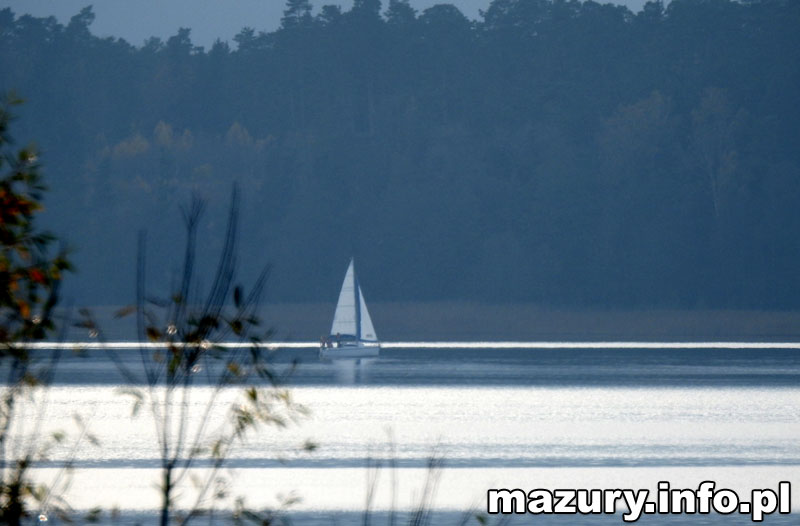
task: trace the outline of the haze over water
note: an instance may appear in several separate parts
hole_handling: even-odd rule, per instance
[[[430,455],[439,454],[445,461],[433,503],[443,524],[456,524],[461,511],[474,507],[484,510],[486,490],[493,487],[550,488],[655,488],[658,480],[669,480],[673,487],[695,487],[705,479],[748,495],[751,488],[776,488],[779,480],[793,481],[793,506],[798,506],[800,455],[795,444],[800,432],[800,355],[796,349],[766,348],[754,349],[502,349],[384,349],[379,360],[320,363],[314,350],[286,349],[274,355],[278,369],[297,358],[301,364],[288,383],[296,400],[311,409],[311,416],[285,430],[273,429],[251,437],[231,458],[231,495],[244,495],[251,507],[277,506],[276,495],[295,491],[303,500],[292,508],[298,524],[361,524],[369,462],[380,461],[374,507],[377,519],[387,519],[388,509],[413,510],[419,501]],[[73,412],[83,413],[103,446],[81,449],[75,459],[74,505],[79,508],[115,504],[131,522],[157,507],[156,481],[158,458],[151,422],[146,414],[130,420],[131,398],[119,395],[120,380],[98,351],[91,351],[88,359],[69,357],[62,365],[51,393],[48,426],[68,429]],[[201,408],[209,387],[196,386],[192,402]],[[569,516],[558,520],[537,517],[537,522],[572,523],[589,519]],[[319,450],[309,454],[298,450],[307,439],[319,443]],[[644,521],[681,522],[679,517],[651,516]],[[121,356],[135,364],[139,353],[124,351]],[[768,517],[767,522],[787,522],[793,515]],[[703,522],[727,522],[729,518],[710,516]],[[54,476],[54,466],[40,470],[43,477]],[[602,517],[608,523],[622,523],[619,517]]]

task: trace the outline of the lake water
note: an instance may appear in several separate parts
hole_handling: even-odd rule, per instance
[[[250,508],[279,507],[279,495],[300,497],[287,513],[295,524],[361,524],[370,480],[375,480],[371,524],[397,523],[427,494],[435,514],[431,524],[459,524],[464,510],[486,511],[486,491],[491,488],[626,488],[655,490],[659,481],[668,480],[673,488],[694,488],[707,479],[749,498],[751,489],[777,489],[779,481],[792,482],[792,515],[768,515],[767,523],[796,524],[800,508],[800,357],[798,349],[662,349],[388,348],[375,361],[322,363],[311,349],[289,349],[275,354],[275,366],[282,369],[295,359],[301,363],[288,384],[296,401],[310,409],[310,415],[284,429],[267,428],[236,448],[225,472],[228,496],[243,496]],[[75,468],[67,497],[73,508],[118,507],[122,512],[116,524],[150,523],[159,501],[156,488],[159,456],[153,423],[145,408],[137,418],[131,419],[131,397],[119,393],[123,379],[102,351],[90,351],[86,357],[63,359],[48,397],[46,428],[67,430],[72,439],[79,435],[71,416],[80,413],[101,444],[54,449],[52,459],[73,458]],[[660,515],[642,516],[643,523],[749,523],[749,515]],[[524,516],[515,517],[511,523],[623,523],[621,516]],[[198,385],[190,398],[191,425],[197,425],[211,387]],[[39,479],[50,482],[60,473],[57,462],[36,469]],[[443,460],[443,469],[431,480],[427,466],[432,456]],[[118,353],[132,368],[139,362],[137,351],[123,350]],[[188,504],[193,491],[188,479],[180,497]],[[312,453],[300,451],[308,439],[320,446]],[[436,481],[435,491],[423,492],[426,480]],[[222,413],[213,415],[212,425],[222,423]],[[232,402],[237,393],[229,392],[223,398]]]

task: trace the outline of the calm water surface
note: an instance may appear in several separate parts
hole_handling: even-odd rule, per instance
[[[486,489],[498,487],[541,488],[655,488],[659,480],[669,480],[673,487],[694,487],[705,479],[748,495],[751,488],[776,488],[781,479],[793,482],[793,506],[800,507],[800,351],[788,349],[701,350],[693,349],[649,350],[387,349],[376,361],[321,363],[312,350],[281,351],[274,356],[275,367],[286,369],[293,360],[301,363],[290,380],[293,396],[312,413],[288,429],[271,429],[250,437],[233,455],[227,473],[230,494],[244,496],[251,507],[276,507],[279,496],[293,492],[302,499],[289,513],[296,524],[361,524],[369,476],[377,477],[374,524],[388,524],[391,510],[409,511],[419,503],[432,454],[445,460],[432,503],[437,512],[436,524],[457,524],[464,509],[485,509]],[[150,521],[158,500],[155,488],[159,458],[154,429],[146,411],[131,420],[131,397],[120,394],[122,379],[102,351],[93,351],[83,358],[69,356],[63,361],[49,396],[47,428],[74,430],[72,414],[81,413],[102,445],[55,450],[52,458],[72,457],[76,466],[68,500],[77,508],[118,506],[122,511],[121,524]],[[654,516],[642,519],[646,523],[747,523],[746,517]],[[619,517],[518,517],[518,523],[623,523]],[[190,397],[192,425],[197,425],[209,387],[198,385]],[[37,473],[45,481],[57,476],[57,466],[42,464]],[[139,359],[136,351],[118,351],[123,360],[134,368]],[[768,517],[767,523],[797,523],[797,515]],[[300,446],[309,439],[320,445],[313,453],[301,453]],[[214,423],[222,425],[224,414],[214,414]],[[238,393],[228,392],[225,399],[233,401]],[[365,468],[369,464],[379,464],[377,471]],[[188,482],[183,495],[192,494]]]

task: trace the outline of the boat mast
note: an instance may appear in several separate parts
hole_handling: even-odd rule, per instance
[[[361,339],[361,323],[360,300],[360,287],[358,281],[357,275],[355,271],[354,263],[354,259],[351,257],[351,265],[353,266],[354,294],[355,311],[356,331],[355,337],[359,342]]]

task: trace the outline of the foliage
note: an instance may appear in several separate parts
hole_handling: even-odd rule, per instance
[[[11,97],[9,102],[0,107],[0,169],[3,173],[0,177],[0,317],[0,354],[3,358],[15,355],[14,344],[43,340],[54,328],[52,313],[58,298],[58,289],[64,271],[70,268],[63,250],[54,256],[50,255],[49,250],[56,240],[53,235],[39,228],[35,221],[36,216],[42,209],[41,201],[44,188],[39,173],[38,155],[33,147],[22,148],[15,152],[11,151],[13,143],[8,129],[11,118],[9,106],[21,102]]]
[[[58,359],[58,351],[40,361],[31,353],[31,343],[44,341],[55,332],[54,312],[63,275],[70,267],[64,250],[51,254],[56,238],[39,227],[36,220],[42,209],[41,201],[44,188],[39,173],[38,155],[32,146],[15,150],[9,127],[12,120],[11,108],[22,102],[11,94],[0,106],[0,368],[7,377],[0,391],[0,520],[3,524],[16,525],[32,513],[33,506],[50,507],[57,513],[63,513],[67,506],[59,497],[62,486],[53,485],[48,488],[31,481],[29,470],[34,461],[43,459],[52,446],[65,440],[63,434],[57,433],[50,437],[39,437],[45,402],[40,398],[24,419],[14,418],[21,406],[32,403],[33,387],[48,383]],[[26,438],[23,419],[33,423],[33,438]]]
[[[69,206],[57,220],[85,231],[91,241],[80,253],[86,276],[104,276],[117,259],[136,255],[119,240],[118,232],[136,229],[147,218],[164,223],[176,196],[195,190],[209,197],[209,207],[223,210],[228,186],[236,179],[254,196],[248,212],[246,258],[266,249],[285,265],[270,292],[276,301],[317,301],[336,279],[334,269],[319,271],[319,261],[369,253],[362,270],[374,301],[466,300],[486,302],[530,302],[571,307],[681,307],[797,308],[800,289],[797,200],[800,196],[800,113],[800,62],[791,51],[800,48],[800,3],[780,0],[648,2],[640,12],[592,1],[494,0],[477,21],[468,20],[453,6],[439,5],[417,13],[402,0],[362,2],[349,11],[331,8],[309,14],[307,1],[287,1],[284,25],[271,33],[247,27],[230,43],[202,50],[191,44],[189,31],[139,47],[79,30],[92,20],[85,12],[65,28],[54,20],[15,15],[6,9],[0,17],[0,84],[26,90],[37,102],[28,108],[38,137],[65,172],[85,174],[80,178],[56,178],[53,189]],[[79,283],[88,303],[122,301],[131,283],[108,277],[101,288],[87,279]],[[226,234],[222,226],[207,228],[208,240],[221,244]],[[167,235],[150,241],[161,252],[175,242]],[[382,268],[392,279],[369,279]]]
[[[202,297],[196,280],[198,227],[205,204],[195,198],[183,215],[187,236],[182,269],[175,288],[165,297],[153,297],[146,291],[145,236],[140,235],[136,303],[119,311],[117,317],[135,315],[138,329],[142,371],[133,370],[111,349],[106,349],[131,386],[120,392],[133,398],[133,418],[144,408],[153,422],[160,456],[161,485],[160,525],[188,524],[194,519],[211,513],[216,503],[228,499],[227,482],[220,473],[233,449],[254,429],[263,425],[283,427],[305,415],[306,409],[293,401],[290,391],[281,386],[283,377],[292,371],[277,371],[269,364],[263,340],[271,334],[261,329],[256,309],[268,274],[264,268],[248,294],[240,285],[235,285],[238,199],[234,190],[228,219],[225,241],[210,290]],[[103,331],[87,309],[78,325],[103,342]],[[191,480],[195,490],[191,502],[178,500],[178,488],[184,480]],[[258,516],[237,503],[234,515]],[[194,470],[199,462],[208,470]],[[216,417],[226,415],[221,423]]]

